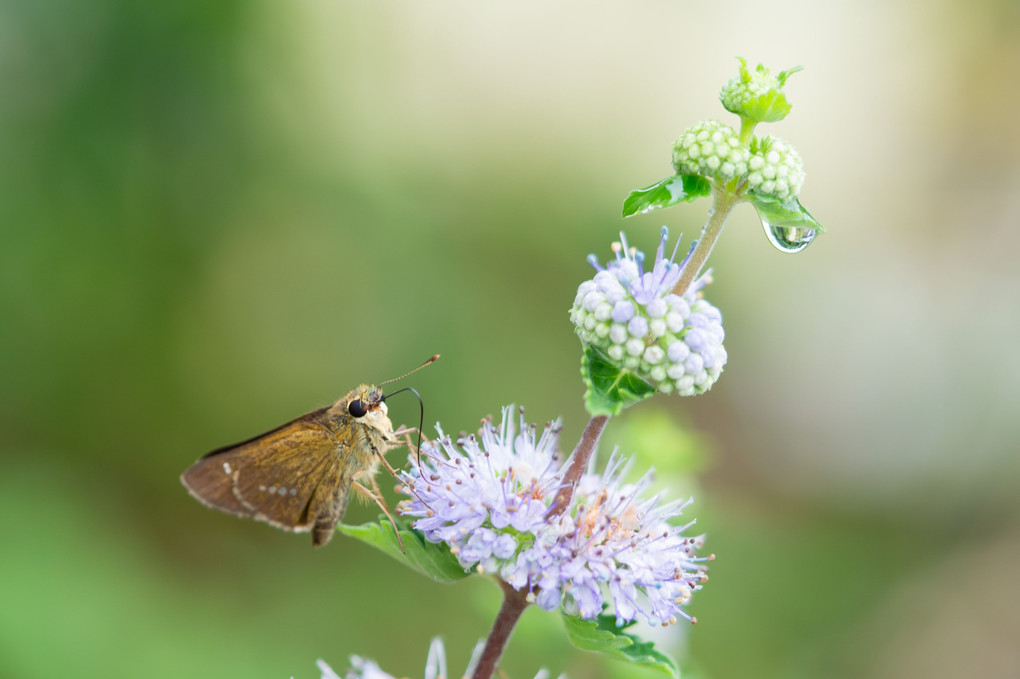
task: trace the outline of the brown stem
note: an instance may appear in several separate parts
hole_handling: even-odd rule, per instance
[[[592,417],[586,427],[572,455],[570,465],[564,478],[564,484],[557,493],[548,515],[550,519],[560,515],[568,508],[578,481],[588,468],[588,464],[609,418],[606,414]]]
[[[485,644],[481,658],[472,675],[472,679],[490,679],[493,674],[502,655],[512,632],[523,612],[528,605],[526,589],[517,590],[501,580],[497,580],[504,591],[504,598],[499,612]]]

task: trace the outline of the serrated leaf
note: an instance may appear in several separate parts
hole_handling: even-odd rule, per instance
[[[357,525],[338,524],[337,530],[344,534],[362,541],[386,553],[417,571],[441,583],[452,583],[471,575],[471,572],[466,572],[445,544],[437,544],[427,541],[421,532],[411,528],[408,520],[402,517],[396,519],[405,551],[401,550],[392,525],[387,518],[381,515],[378,521]]]
[[[684,174],[670,177],[645,188],[632,191],[625,200],[622,215],[626,217],[672,206],[681,202],[691,202],[700,197],[710,195],[711,191],[711,186],[708,180],[700,175]]]
[[[673,659],[657,650],[652,642],[643,641],[638,636],[623,632],[632,623],[617,627],[613,616],[603,614],[594,619],[585,619],[575,616],[563,616],[568,637],[574,646],[583,650],[599,652],[649,668],[657,670],[675,678],[679,678],[679,671]]]
[[[823,228],[801,204],[796,197],[783,202],[772,196],[764,195],[749,191],[747,195],[748,200],[754,206],[763,222],[776,227],[816,229],[819,233],[825,232]]]
[[[656,392],[656,388],[628,370],[615,366],[600,350],[587,345],[582,360],[582,375],[587,388],[584,398],[586,408],[592,416],[605,415],[618,415],[624,408],[647,398]]]

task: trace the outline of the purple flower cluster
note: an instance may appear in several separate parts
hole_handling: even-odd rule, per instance
[[[519,432],[513,426],[509,408],[498,428],[486,420],[479,435],[464,436],[456,444],[440,431],[440,439],[422,447],[421,465],[402,475],[408,497],[398,509],[404,515],[419,517],[413,524],[432,542],[448,544],[462,566],[495,575],[516,589],[526,589],[534,602],[547,611],[562,607],[565,613],[594,619],[611,600],[618,624],[641,617],[651,624],[671,624],[679,617],[692,619],[681,609],[707,578],[704,558],[694,555],[704,538],[683,535],[694,522],[679,527],[668,523],[691,502],[663,502],[661,496],[643,497],[651,482],[650,472],[632,485],[624,481],[630,466],[614,453],[602,475],[591,470],[581,478],[568,509],[555,517],[549,512],[566,470],[557,450],[558,422],[547,425],[540,435],[520,418]]]
[[[654,263],[650,271],[644,271],[644,253],[628,247],[625,237],[613,246],[616,257],[603,268],[592,255],[588,261],[598,270],[594,278],[580,285],[570,314],[576,332],[584,344],[599,349],[612,363],[632,372],[665,393],[692,395],[706,392],[719,377],[728,357],[722,343],[724,336],[721,311],[702,298],[700,291],[710,279],[703,275],[681,297],[671,290],[680,278],[684,262],[678,263],[664,256],[669,229],[663,227]]]

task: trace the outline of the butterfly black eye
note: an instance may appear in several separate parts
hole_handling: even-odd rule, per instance
[[[358,418],[364,417],[368,411],[362,400],[358,399],[350,402],[348,406],[348,411],[353,417]]]

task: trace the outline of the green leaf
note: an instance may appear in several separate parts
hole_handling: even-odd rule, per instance
[[[473,573],[466,572],[446,545],[428,542],[420,531],[410,528],[410,521],[402,517],[396,518],[404,548],[402,552],[392,525],[387,518],[381,515],[378,522],[359,525],[338,524],[337,530],[344,534],[362,541],[377,548],[409,566],[413,569],[441,583],[453,583]]]
[[[813,229],[820,233],[824,232],[823,228],[801,204],[796,197],[784,202],[772,196],[755,193],[754,191],[748,191],[747,198],[757,211],[762,221],[774,227]]]
[[[744,104],[739,110],[734,112],[755,122],[776,122],[784,119],[792,111],[792,106],[788,101],[784,93],[776,90],[772,90]]]
[[[781,71],[776,77],[777,81],[781,87],[785,86],[787,79],[792,75],[805,69],[803,66],[798,65],[798,66],[788,69]]]
[[[670,177],[645,188],[632,191],[624,202],[622,216],[627,217],[648,212],[657,209],[666,208],[681,202],[691,202],[700,197],[710,195],[711,191],[710,182],[703,176],[691,174],[683,174]]]
[[[603,614],[594,619],[585,619],[575,616],[563,616],[568,636],[574,646],[583,650],[601,652],[616,658],[624,659],[642,666],[660,671],[674,678],[679,678],[679,671],[673,659],[654,648],[654,643],[643,641],[638,637],[622,631],[634,623],[628,623],[621,627],[617,627],[613,616]]]
[[[594,347],[586,346],[582,361],[582,375],[587,388],[584,397],[586,409],[592,416],[603,415],[618,415],[624,408],[647,398],[656,392],[656,388],[628,370],[616,366],[599,350]]]

